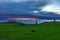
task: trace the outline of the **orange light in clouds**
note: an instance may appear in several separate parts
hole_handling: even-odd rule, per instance
[[[8,20],[39,20],[36,18],[8,18]]]

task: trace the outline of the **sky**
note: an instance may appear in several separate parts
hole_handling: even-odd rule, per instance
[[[47,5],[43,7],[42,11],[53,12],[57,14],[60,14],[60,0],[52,0],[50,5]]]
[[[24,17],[27,18],[25,17],[32,18],[37,18],[41,19],[39,18],[44,19],[51,19],[55,18],[60,19],[60,0],[0,0],[0,19],[4,19],[2,18],[6,19],[4,18],[9,18],[13,17],[11,18],[16,17]]]

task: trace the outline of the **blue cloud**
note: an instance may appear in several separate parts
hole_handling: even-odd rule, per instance
[[[27,2],[15,3],[11,2],[13,3],[0,3],[0,13],[10,13],[11,15],[11,13],[15,14],[16,13],[21,14],[22,12],[22,14],[26,13],[30,13],[30,11],[37,10],[38,10],[38,8],[46,5],[47,4],[49,3],[46,1],[47,2],[43,1],[38,1],[40,2],[32,1],[27,1]],[[39,10],[40,10],[40,9],[39,8]]]
[[[59,15],[49,12],[47,13],[47,12],[41,12],[41,7],[43,7],[50,4],[50,1],[47,1],[47,0],[40,0],[40,1],[38,1],[36,0],[36,1],[24,1],[24,2],[19,2],[19,3],[16,3],[16,2],[2,2],[2,3],[0,3],[0,17],[7,18],[7,17],[20,17],[20,16],[23,16],[23,17],[36,17],[36,18],[42,18],[42,19],[45,18],[46,19],[47,18],[48,19],[54,18],[56,16],[56,18],[60,17],[60,16],[57,15]],[[36,14],[33,13],[33,11],[39,11],[39,13]],[[46,13],[46,14],[45,13]],[[57,16],[58,16],[58,17]]]

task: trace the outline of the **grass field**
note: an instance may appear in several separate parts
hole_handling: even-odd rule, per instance
[[[60,23],[58,22],[53,23],[55,22],[53,22],[49,22],[51,23],[45,23],[34,25],[33,24],[21,25],[18,23],[0,23],[0,40],[60,40]]]

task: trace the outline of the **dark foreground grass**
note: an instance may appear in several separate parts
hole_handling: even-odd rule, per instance
[[[36,25],[30,25],[32,24],[28,25],[21,25],[18,23],[0,23],[0,40],[60,40],[60,23],[58,22],[52,23],[54,22],[49,22],[51,23],[44,23]]]

